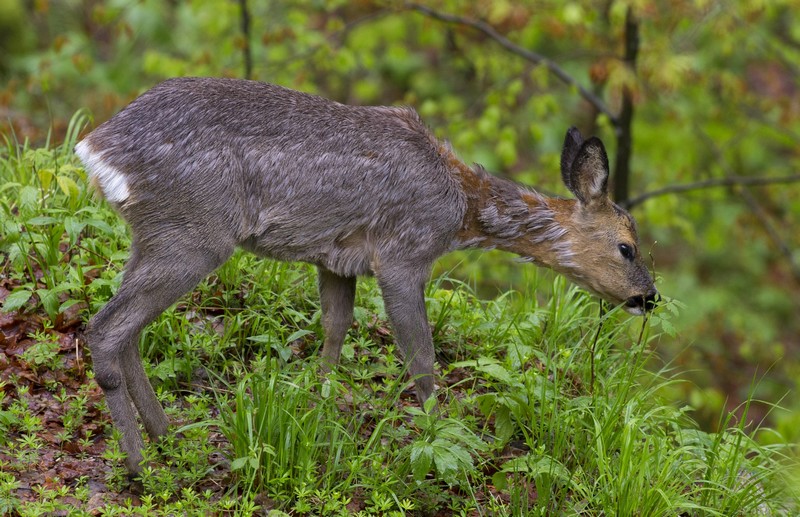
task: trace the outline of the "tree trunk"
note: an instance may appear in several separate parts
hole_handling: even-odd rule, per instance
[[[633,140],[631,127],[634,113],[633,98],[633,93],[630,86],[626,84],[623,88],[622,95],[622,104],[616,128],[618,144],[613,177],[613,198],[618,203],[624,203],[629,199],[630,181],[630,164],[632,153]],[[628,7],[626,15],[625,26],[625,47],[624,62],[631,72],[635,72],[637,58],[639,47],[639,40],[638,23],[635,19],[632,8]]]

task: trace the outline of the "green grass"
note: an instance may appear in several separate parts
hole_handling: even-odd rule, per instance
[[[36,515],[68,510],[91,513],[91,473],[66,483],[41,483],[28,492],[20,488],[51,444],[41,418],[27,409],[40,393],[58,402],[61,453],[77,463],[101,462],[107,500],[102,515],[249,514],[266,508],[295,515],[706,515],[791,515],[800,512],[800,498],[794,485],[798,468],[795,448],[773,435],[766,446],[754,438],[771,432],[748,419],[747,403],[734,414],[720,415],[720,433],[705,433],[691,420],[692,408],[663,398],[680,373],[660,363],[655,353],[660,333],[673,331],[669,321],[679,305],[671,301],[646,322],[615,310],[601,315],[596,301],[562,280],[529,267],[527,290],[482,301],[468,284],[442,275],[433,279],[427,290],[428,310],[438,354],[438,408],[417,406],[400,363],[375,281],[360,281],[354,324],[344,348],[342,365],[328,376],[321,375],[317,357],[322,337],[314,271],[307,265],[274,263],[240,252],[146,329],[140,344],[146,367],[173,423],[175,431],[158,444],[149,444],[138,498],[115,501],[113,493],[128,490],[115,437],[88,370],[81,370],[57,339],[80,330],[82,323],[66,324],[72,313],[85,323],[118,287],[129,239],[123,222],[88,190],[85,174],[70,151],[83,119],[75,118],[63,146],[34,149],[10,141],[0,152],[0,251],[7,294],[3,310],[37,322],[27,333],[18,359],[38,376],[33,381],[19,376],[0,379],[0,513]],[[60,370],[86,387],[75,389],[47,373]]]

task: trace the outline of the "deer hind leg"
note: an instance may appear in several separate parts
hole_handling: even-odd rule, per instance
[[[121,359],[127,392],[133,403],[151,440],[155,440],[166,434],[169,422],[145,373],[139,351],[138,335],[126,344],[122,351]]]
[[[435,357],[431,331],[428,322],[425,305],[424,290],[428,275],[428,267],[410,266],[395,268],[383,267],[377,274],[378,282],[381,289],[386,311],[394,331],[396,340],[404,356],[404,360],[410,374],[415,381],[417,399],[422,404],[433,394],[434,386],[433,370]]]
[[[356,283],[356,278],[338,275],[320,266],[318,272],[318,278],[323,325],[325,336],[322,353],[326,369],[338,363],[346,333],[352,324]]]
[[[114,424],[122,434],[121,449],[126,455],[125,465],[132,474],[141,471],[143,441],[136,419],[138,412],[149,435],[154,438],[166,433],[168,420],[145,374],[138,349],[138,339],[142,329],[226,259],[232,249],[227,254],[209,253],[203,250],[189,251],[185,248],[162,249],[152,254],[141,254],[136,247],[118,292],[91,321],[86,334],[92,356],[95,379],[103,390]]]

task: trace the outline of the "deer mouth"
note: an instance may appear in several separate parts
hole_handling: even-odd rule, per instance
[[[655,290],[645,295],[639,295],[628,298],[624,304],[624,309],[631,314],[638,315],[643,315],[647,312],[652,311],[657,305],[661,299],[660,295]]]

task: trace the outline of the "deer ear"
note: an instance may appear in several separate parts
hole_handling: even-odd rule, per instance
[[[568,173],[562,168],[562,174],[565,178],[564,183],[582,204],[590,204],[608,197],[607,187],[609,174],[609,166],[607,154],[601,140],[595,136],[581,144],[570,166]],[[562,154],[562,165],[564,156]]]
[[[573,191],[571,172],[573,163],[579,152],[583,142],[583,138],[579,130],[573,126],[569,128],[566,134],[561,156],[561,173],[563,182],[570,191]]]

